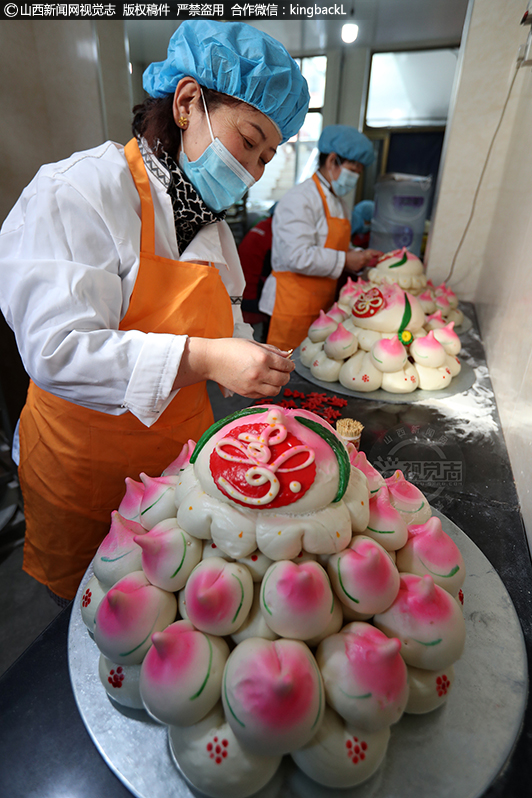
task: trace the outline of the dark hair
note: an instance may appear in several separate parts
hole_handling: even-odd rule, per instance
[[[327,159],[330,153],[326,153],[320,152],[319,155],[319,164],[318,164],[320,168],[324,166]],[[342,157],[337,154],[336,154],[338,159],[339,159],[341,165],[347,162],[350,163],[357,163],[352,161],[348,159],[340,158]]]
[[[147,97],[142,104],[134,106],[133,110],[132,131],[134,136],[143,136],[156,154],[163,150],[176,160],[181,140],[180,130],[176,124],[173,115],[173,109],[174,93],[162,98]],[[203,94],[209,113],[223,106],[228,107],[235,107],[244,102],[239,99],[214,90],[202,87]],[[203,103],[199,103],[198,107],[203,113]]]

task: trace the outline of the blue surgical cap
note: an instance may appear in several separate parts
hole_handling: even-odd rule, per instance
[[[366,223],[371,221],[373,214],[374,202],[369,200],[365,200],[358,203],[353,209],[351,219],[351,234],[362,234],[368,231],[369,227]]]
[[[278,127],[283,143],[297,133],[304,121],[310,99],[307,83],[296,63],[280,43],[265,33],[245,23],[198,20],[183,22],[170,39],[166,61],[152,63],[144,72],[143,85],[148,94],[154,97],[163,97],[173,93],[182,77],[191,76],[202,86],[238,98],[264,113]]]
[[[361,163],[365,166],[369,166],[375,160],[375,156],[372,144],[368,138],[353,127],[345,125],[329,125],[324,128],[318,141],[318,149],[320,153],[328,154],[334,152],[342,159]]]
[[[374,201],[370,200],[362,200],[353,207],[360,215],[363,220],[368,222],[372,220],[375,205]]]

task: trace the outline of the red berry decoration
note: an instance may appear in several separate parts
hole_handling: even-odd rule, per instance
[[[92,597],[92,593],[90,589],[88,587],[84,594],[82,600],[82,604],[83,608],[85,608],[89,606],[91,602]]]
[[[217,736],[213,738],[213,742],[207,743],[206,750],[209,754],[209,758],[213,759],[216,764],[222,764],[223,759],[227,758],[228,752],[227,750],[229,743],[227,739],[219,741]]]
[[[365,759],[368,745],[365,741],[359,741],[357,737],[353,737],[352,739],[348,739],[346,742],[347,755],[351,760],[353,764],[357,764]]]
[[[125,677],[122,666],[118,666],[116,669],[112,669],[108,678],[108,682],[110,683],[112,687],[117,688],[121,687]]]

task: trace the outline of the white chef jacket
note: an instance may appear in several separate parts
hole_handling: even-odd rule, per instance
[[[328,232],[328,226],[321,197],[313,179],[310,178],[288,191],[276,205],[272,226],[273,237],[271,263],[273,271],[289,271],[312,276],[324,276],[337,279],[343,271],[345,264],[345,253],[324,247]],[[323,188],[331,217],[350,218],[345,203],[332,192],[330,184],[320,172],[315,172]],[[275,303],[276,283],[274,274],[270,274],[265,283],[259,304],[259,311],[272,315]]]
[[[0,231],[0,308],[14,332],[25,369],[36,385],[58,396],[94,410],[119,415],[129,410],[148,427],[155,422],[177,392],[171,390],[179,367],[187,336],[118,330],[119,323],[126,314],[139,267],[140,233],[140,200],[121,145],[109,141],[93,149],[75,154],[66,160],[42,167],[16,203]],[[245,283],[233,237],[225,221],[203,227],[183,253],[178,251],[171,199],[163,182],[148,171],[155,212],[155,255],[177,260],[214,262],[233,302],[234,336],[252,338],[252,327],[243,323],[239,302]]]

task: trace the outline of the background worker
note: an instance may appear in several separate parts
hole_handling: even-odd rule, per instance
[[[362,200],[354,206],[351,217],[351,242],[353,246],[366,249],[369,245],[371,230],[371,221],[373,217],[375,206],[374,200]]]
[[[357,250],[350,248],[351,230],[351,214],[341,198],[355,189],[360,174],[375,158],[372,145],[368,138],[354,128],[343,125],[331,125],[324,128],[318,142],[319,158],[318,169],[312,177],[288,191],[277,204],[273,221],[272,272],[265,284],[259,305],[260,310],[271,315],[267,342],[285,350],[297,347],[305,337],[309,326],[319,314],[320,309],[327,309],[334,301],[338,279],[342,273],[355,274],[365,267],[373,264],[382,253],[375,250]]]

